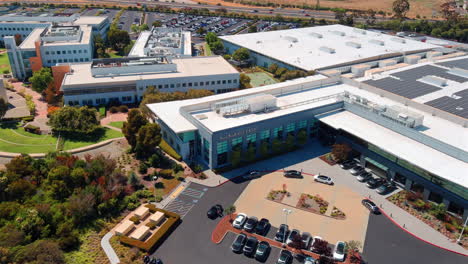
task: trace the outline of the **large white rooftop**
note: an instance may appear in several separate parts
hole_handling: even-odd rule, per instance
[[[86,44],[90,44],[92,34],[92,30],[91,26],[80,26],[78,32],[74,32],[77,34],[74,38],[66,38],[62,39],[59,37],[55,38],[53,37],[47,38],[52,41],[42,41],[41,44],[43,46],[54,46],[69,45]],[[28,36],[20,45],[20,49],[35,49],[35,41],[41,41],[41,37],[46,36],[46,38],[52,31],[55,27],[49,27],[47,28],[35,28]],[[62,28],[69,28],[67,27],[59,27]]]
[[[394,56],[433,49],[438,47],[438,46],[412,40],[405,39],[389,35],[355,28],[341,25],[329,25],[304,28],[245,34],[225,36],[220,36],[221,39],[274,59],[304,70],[316,70],[353,64],[371,60],[376,60]]]
[[[65,75],[62,88],[65,87],[73,87],[88,86],[93,84],[120,83],[131,83],[140,80],[142,80],[188,77],[195,76],[206,76],[238,73],[238,71],[234,68],[225,60],[220,56],[212,56],[210,57],[195,57],[189,58],[173,59],[172,62],[177,65],[177,71],[175,72],[158,73],[150,74],[134,74],[111,76],[93,76],[91,70],[91,63],[75,64],[71,64],[72,73]]]
[[[100,24],[107,19],[107,16],[81,16],[73,22],[73,24],[78,25],[98,25]]]

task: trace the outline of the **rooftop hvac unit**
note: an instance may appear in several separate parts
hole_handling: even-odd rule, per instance
[[[410,56],[405,56],[404,61],[405,63],[410,64],[414,64],[418,63],[418,62],[421,58],[421,56],[415,55],[408,55]]]
[[[298,40],[296,37],[290,36],[285,36],[284,38],[291,42],[295,43],[299,41]]]
[[[334,54],[335,53],[335,49],[329,47],[323,46],[322,45],[319,49],[319,50],[330,54]]]
[[[369,39],[369,43],[381,46],[384,46],[385,42],[384,44],[384,41],[379,40],[375,39],[371,39],[370,41]]]
[[[437,76],[429,75],[423,77],[419,80],[436,86],[446,86],[447,84],[447,79],[442,78]]]
[[[309,34],[313,37],[318,38],[323,38],[323,35],[319,33],[312,32]]]
[[[360,43],[348,41],[348,42],[345,43],[346,45],[351,47],[359,49],[360,47],[361,49],[361,45]]]
[[[346,35],[345,32],[339,31],[330,31],[332,34],[340,36],[345,36]]]
[[[367,34],[367,31],[355,28],[354,27],[353,32],[358,33],[365,35]]]
[[[402,38],[395,37],[390,39],[392,40],[392,41],[404,44],[405,42],[406,44],[406,40]]]

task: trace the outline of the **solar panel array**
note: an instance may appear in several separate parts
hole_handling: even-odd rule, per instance
[[[394,73],[390,74],[404,80],[410,80],[414,81],[420,79],[420,78],[428,75],[432,75],[436,76],[457,82],[462,83],[468,81],[468,78],[466,78],[448,73],[446,69],[430,65],[423,65],[425,66],[418,67],[411,69],[399,72]]]
[[[461,98],[455,99],[457,98],[445,96],[431,101],[426,102],[425,104],[453,114],[468,119],[468,89],[466,89],[461,91],[453,94],[456,96]]]
[[[456,60],[439,63],[436,64],[446,67],[451,68],[453,68],[454,67],[463,69],[468,70],[468,58],[464,58],[462,59]]]
[[[364,82],[368,84],[379,88],[398,95],[411,99],[427,94],[440,90],[441,88],[424,83],[412,80],[399,80],[391,77],[387,77],[382,79],[376,80],[369,80]]]

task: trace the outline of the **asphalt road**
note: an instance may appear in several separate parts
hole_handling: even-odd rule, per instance
[[[258,262],[243,255],[233,253],[230,248],[232,242],[235,238],[235,234],[228,233],[223,242],[218,245],[211,242],[211,235],[212,231],[219,220],[211,220],[206,217],[206,211],[213,205],[218,203],[225,207],[233,204],[246,186],[248,182],[228,183],[216,188],[209,188],[196,184],[190,184],[190,190],[183,193],[179,199],[182,205],[180,209],[184,215],[183,221],[155,252],[154,256],[162,259],[165,264],[206,263],[221,263],[225,264],[254,263]],[[383,215],[370,215],[364,250],[365,260],[370,264],[412,264],[416,263],[433,264],[451,264],[466,263],[467,258],[432,246],[413,237],[396,226]],[[275,263],[279,254],[279,249],[273,248],[266,263]],[[266,237],[273,238],[277,229],[273,226]],[[300,262],[294,259],[293,264]]]
[[[468,258],[436,247],[428,244],[416,238],[402,230],[391,222],[388,218],[383,215],[371,215],[369,219],[363,254],[368,264],[412,264],[416,263],[433,264],[460,264],[468,262]]]

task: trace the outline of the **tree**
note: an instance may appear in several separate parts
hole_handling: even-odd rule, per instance
[[[251,87],[253,86],[249,83],[251,82],[251,78],[247,75],[243,73],[241,73],[239,77],[240,79],[240,89],[252,88]]]
[[[23,179],[19,179],[10,183],[7,188],[8,195],[12,200],[16,200],[20,201],[24,200],[25,197],[29,197],[35,193],[35,187],[30,182]]]
[[[283,152],[283,142],[280,140],[276,138],[275,138],[272,143],[272,150],[274,154],[277,154],[281,152],[282,150]]]
[[[231,205],[227,207],[224,210],[224,212],[225,214],[230,216],[230,220],[232,223],[232,216],[236,211],[236,207],[235,205]]]
[[[146,119],[138,109],[134,109],[130,110],[127,118],[127,122],[123,123],[122,131],[128,142],[132,148],[133,150],[136,146],[137,142],[137,135],[140,128],[148,123]]]
[[[448,0],[440,5],[440,10],[444,18],[449,21],[454,21],[458,20],[459,16],[459,14],[456,9],[457,9],[457,5],[455,1],[449,0]]]
[[[129,45],[131,42],[130,37],[127,31],[120,30],[118,29],[111,29],[108,33],[108,41],[110,45],[114,50],[119,51],[123,50],[125,46]]]
[[[140,128],[137,135],[136,142],[136,151],[138,156],[143,157],[147,157],[153,153],[156,147],[160,144],[161,140],[161,131],[159,125],[154,123],[148,123]]]
[[[278,69],[279,66],[275,63],[273,63],[269,65],[268,70],[270,73],[275,74],[275,73]]]
[[[38,240],[33,243],[26,246],[20,249],[17,253],[15,257],[15,261],[19,263],[38,264],[65,264],[65,260],[64,255],[59,246],[56,242],[51,241],[47,240]]]
[[[250,162],[254,161],[256,157],[256,153],[255,142],[249,144],[245,153],[245,160],[249,162]]]
[[[162,26],[162,22],[158,20],[157,20],[153,22],[152,25],[154,27],[161,27]]]
[[[242,157],[242,155],[241,151],[239,147],[234,147],[231,153],[231,164],[234,168],[239,166],[242,160],[241,155]]]
[[[396,18],[401,19],[403,19],[410,8],[410,5],[409,0],[395,0],[392,5],[392,9],[394,13]]]
[[[37,92],[41,93],[50,85],[51,85],[53,81],[53,77],[50,68],[42,68],[38,71],[34,72],[32,77],[29,78],[30,83],[31,81],[32,89]]]
[[[346,250],[353,251],[355,251],[359,252],[362,248],[362,243],[359,241],[355,240],[351,240],[346,242]]]
[[[211,50],[216,54],[220,54],[224,52],[224,45],[221,40],[218,39],[218,40],[209,44]]]
[[[132,32],[135,32],[136,33],[140,31],[139,28],[139,26],[135,24],[132,24],[130,28]]]
[[[146,24],[142,24],[140,27],[140,31],[144,31],[149,30],[149,26]]]
[[[314,252],[318,254],[326,256],[330,256],[332,255],[330,247],[328,246],[328,242],[324,240],[317,239],[316,241],[315,239],[313,246],[312,244],[313,252]]]
[[[96,132],[97,129],[100,128],[100,123],[98,119],[96,109],[85,106],[78,108],[69,106],[65,106],[54,112],[50,117],[48,124],[52,127],[54,131],[59,132],[65,132],[89,134]]]
[[[4,100],[6,99],[0,98],[0,119],[2,119],[5,115],[8,109],[8,103]]]
[[[305,129],[302,129],[298,131],[297,136],[297,141],[299,145],[304,145],[307,141],[307,133]]]
[[[295,146],[295,139],[294,135],[290,134],[288,134],[286,138],[286,148],[289,152],[290,151],[294,150]]]
[[[250,53],[248,49],[244,48],[239,48],[233,53],[232,58],[237,61],[240,62],[245,62],[250,59]]]
[[[332,146],[332,150],[331,152],[333,159],[337,162],[341,162],[347,160],[351,149],[348,144],[335,144]]]
[[[205,37],[205,41],[209,44],[214,42],[218,40],[218,39],[217,35],[213,32],[208,32]]]
[[[267,140],[265,140],[261,142],[260,147],[260,155],[263,157],[267,157],[269,154],[269,144]]]
[[[249,33],[253,33],[257,32],[257,28],[256,25],[251,25],[250,27],[249,25],[248,32]]]
[[[93,38],[94,46],[94,58],[104,58],[110,56],[105,52],[106,50],[105,44],[100,34],[96,34]]]
[[[67,208],[71,216],[73,217],[75,224],[80,225],[88,223],[90,219],[95,213],[94,207],[96,203],[96,198],[93,193],[88,193],[80,189],[78,192],[69,197],[68,204]]]

